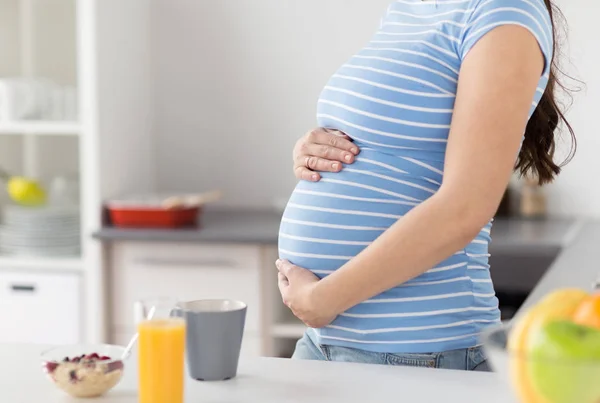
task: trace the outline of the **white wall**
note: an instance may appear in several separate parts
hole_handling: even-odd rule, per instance
[[[154,117],[152,112],[153,106],[153,83],[151,65],[151,58],[150,9],[148,0],[97,0],[97,74],[99,142],[100,196],[106,199],[127,195],[148,193],[154,191],[156,175],[153,133]]]
[[[154,10],[155,76],[157,132],[158,184],[162,190],[200,190],[212,187],[224,188],[229,205],[268,206],[273,198],[287,197],[295,182],[291,172],[291,152],[294,141],[315,125],[316,99],[325,82],[342,62],[368,41],[387,6],[388,0],[177,0],[158,0]]]
[[[568,73],[577,77],[585,82],[585,90],[575,95],[573,107],[567,115],[575,130],[578,140],[578,149],[575,159],[564,170],[554,185],[549,188],[551,211],[556,214],[585,215],[600,217],[600,137],[598,130],[598,119],[600,107],[600,48],[596,39],[600,31],[597,20],[600,10],[600,3],[583,0],[560,0],[559,4],[568,22],[568,56],[565,60],[565,68]]]
[[[313,126],[317,95],[330,74],[369,39],[390,0],[178,0],[155,0],[153,20],[157,137],[158,185],[161,190],[200,190],[213,187],[225,188],[228,205],[266,206],[275,198],[287,197],[295,182],[291,173],[291,150],[296,139]],[[595,39],[599,5],[585,0],[562,0],[562,7],[570,23],[570,42],[573,47],[570,71],[587,81],[587,93],[579,94],[569,116],[579,136],[579,152],[558,181],[548,189],[551,196],[551,211],[556,214],[582,214],[600,216],[600,159],[596,155],[600,149],[600,136],[596,134],[595,121],[600,105],[600,82],[597,73],[600,63],[600,52]]]

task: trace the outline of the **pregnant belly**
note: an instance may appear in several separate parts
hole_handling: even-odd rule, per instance
[[[280,257],[287,259],[298,265],[309,269],[320,277],[325,276],[338,268],[359,253],[412,208],[434,194],[437,189],[436,180],[425,175],[433,176],[433,171],[407,163],[403,165],[397,157],[388,156],[391,161],[382,162],[381,157],[364,150],[355,163],[345,167],[340,173],[323,173],[321,181],[315,183],[303,181],[299,183],[291,196],[282,219],[279,238],[279,247]]]

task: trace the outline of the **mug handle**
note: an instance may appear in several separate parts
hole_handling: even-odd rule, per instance
[[[176,307],[172,309],[170,313],[170,317],[177,317],[182,318],[184,317],[183,313],[183,309],[179,307]]]

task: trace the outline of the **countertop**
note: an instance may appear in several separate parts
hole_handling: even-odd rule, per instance
[[[198,228],[166,229],[127,229],[112,227],[105,227],[95,233],[94,237],[103,241],[132,241],[155,242],[196,242],[231,243],[277,244],[281,213],[270,210],[241,210],[219,211],[208,210],[201,216]]]
[[[305,402],[318,403],[347,403],[384,402],[429,403],[437,401],[447,403],[514,403],[497,374],[487,373],[341,363],[290,360],[271,358],[259,358],[241,362],[238,377],[226,382],[199,382],[186,378],[186,402],[227,403],[262,403],[266,402],[289,403]],[[43,346],[0,344],[0,355],[4,361],[0,368],[0,401],[8,403],[62,403],[75,401],[56,388],[42,373],[39,356]],[[94,399],[94,403],[137,403],[136,389],[137,383],[136,373],[138,364],[133,356],[126,364],[124,377],[120,384],[102,398]]]
[[[196,242],[277,244],[280,221],[282,213],[274,210],[247,210],[213,211],[209,210],[201,217],[201,225],[197,228],[192,228],[169,230],[141,229],[124,229],[112,227],[106,227],[95,233],[94,237],[103,241],[182,242]],[[548,248],[561,248],[572,240],[577,231],[578,225],[575,220],[569,219],[533,220],[509,219],[496,219],[492,231],[491,253],[505,249],[533,251]]]

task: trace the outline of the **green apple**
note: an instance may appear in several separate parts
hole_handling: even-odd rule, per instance
[[[600,330],[579,325],[566,320],[550,321],[532,336],[530,354],[531,361],[529,367],[531,378],[534,386],[540,394],[546,398],[549,403],[596,403],[600,401]]]

